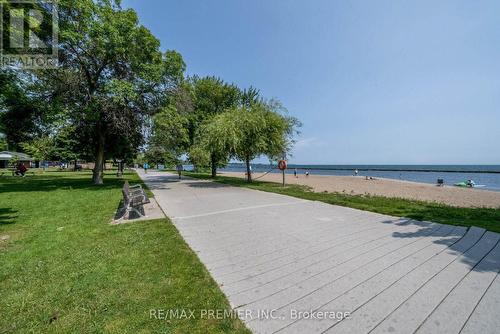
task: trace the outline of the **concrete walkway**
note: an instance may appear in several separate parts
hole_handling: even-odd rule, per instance
[[[500,326],[500,234],[489,232],[479,228],[466,228],[408,220],[274,194],[233,187],[207,181],[190,179],[178,181],[177,177],[163,172],[150,172],[146,175],[140,174],[155,195],[157,201],[219,284],[238,314],[254,333],[498,333]]]

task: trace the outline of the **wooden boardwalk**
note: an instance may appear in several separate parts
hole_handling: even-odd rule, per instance
[[[190,246],[198,255],[228,298],[233,308],[254,333],[500,333],[500,234],[488,232],[483,229],[458,227],[398,218],[274,194],[232,187],[201,180],[185,180],[178,182],[175,177],[164,173],[150,172],[142,177],[153,190],[156,199]]]

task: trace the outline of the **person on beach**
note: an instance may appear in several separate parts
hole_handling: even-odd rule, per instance
[[[305,173],[306,178],[307,177],[309,176],[309,172],[307,170]]]
[[[359,170],[355,169],[354,174],[354,176],[358,176],[358,171]]]
[[[297,174],[297,170],[295,167],[294,172],[294,177],[297,178],[298,177]]]

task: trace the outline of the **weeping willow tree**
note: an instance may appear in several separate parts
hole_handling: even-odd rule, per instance
[[[294,142],[293,137],[298,133],[298,129],[301,125],[297,119],[288,115],[282,105],[276,99],[267,102],[261,101],[233,108],[216,116],[201,127],[198,136],[198,145],[220,159],[230,160],[232,158],[245,162],[248,182],[252,182],[252,174],[250,168],[250,162],[257,157],[266,156],[273,160],[290,150]]]

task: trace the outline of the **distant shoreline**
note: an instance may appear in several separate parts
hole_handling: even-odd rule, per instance
[[[487,173],[500,174],[500,171],[484,170],[485,171],[475,170],[454,170],[432,169],[397,169],[375,168],[355,168],[359,171],[385,171],[408,172],[432,172],[455,173]],[[337,168],[315,167],[295,167],[292,165],[290,165],[290,168],[295,168],[298,170],[335,170],[352,171],[354,168]]]
[[[500,174],[500,165],[365,165],[318,165],[296,164],[288,164],[288,169],[306,170],[335,171],[353,171],[356,169],[360,171],[400,172],[424,172],[447,173],[472,173],[495,174]],[[244,168],[244,165],[240,163],[229,163],[228,168]],[[251,164],[255,167],[265,169],[271,168],[270,165],[258,163],[259,164]],[[273,169],[278,167],[273,165]],[[479,169],[483,167],[486,169]]]

